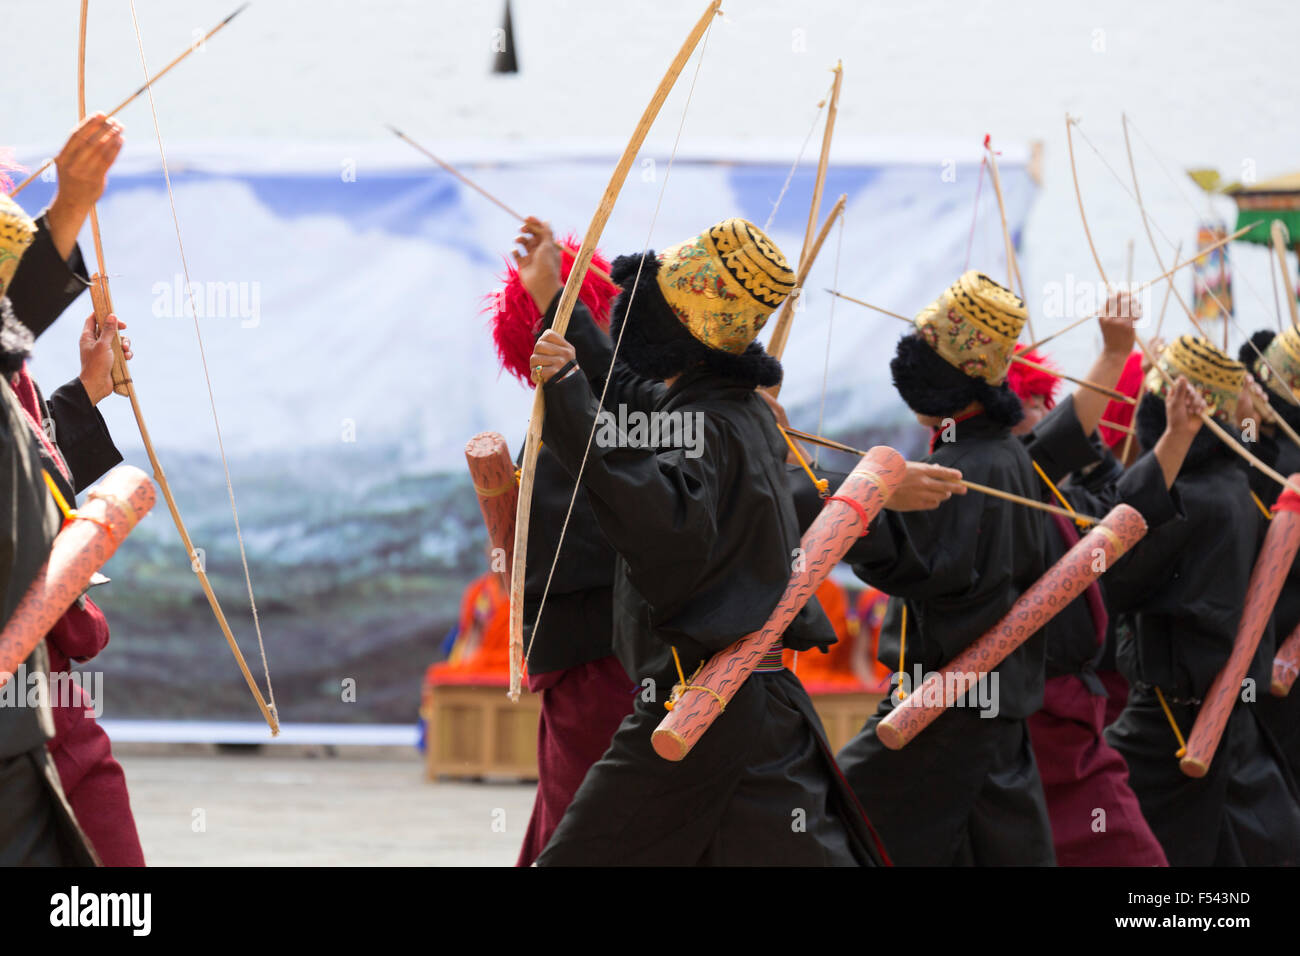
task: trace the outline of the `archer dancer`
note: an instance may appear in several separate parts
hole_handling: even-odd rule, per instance
[[[897,863],[908,865],[1050,865],[1055,861],[1048,813],[1025,719],[1042,705],[1045,638],[1037,633],[984,679],[995,694],[996,717],[980,710],[975,689],[906,747],[895,752],[882,746],[874,727],[896,704],[892,694],[839,755],[840,764]],[[1046,570],[1044,513],[991,496],[970,494],[955,496],[933,512],[882,511],[847,558],[859,578],[895,597],[880,636],[880,656],[908,674],[937,671],[995,624]],[[968,271],[915,319],[915,331],[900,339],[891,366],[895,387],[921,423],[932,429],[930,462],[959,470],[964,478],[1024,497],[1038,498],[1038,483],[1029,454],[1010,430],[1024,417],[1020,401],[1006,384],[1007,369],[1027,312],[1021,299],[983,274]]]
[[[1181,773],[1177,751],[1192,728],[1206,692],[1229,657],[1246,600],[1248,582],[1267,526],[1239,457],[1208,429],[1197,434],[1173,488],[1181,504],[1181,515],[1149,533],[1132,552],[1121,576],[1108,579],[1112,604],[1135,613],[1135,632],[1121,640],[1117,659],[1132,688],[1124,711],[1106,731],[1106,740],[1124,756],[1144,814],[1173,866],[1300,864],[1300,804],[1295,783],[1276,744],[1260,721],[1255,703],[1237,700],[1208,773],[1196,780]],[[1169,345],[1157,360],[1169,377],[1184,376],[1206,402],[1207,410],[1237,436],[1246,420],[1256,418],[1242,365],[1202,338],[1184,335]],[[1158,368],[1150,369],[1136,417],[1139,442],[1151,448],[1166,425],[1165,381]],[[1271,625],[1264,633],[1248,673],[1260,693],[1267,693],[1275,644]],[[1300,509],[1300,496],[1287,489],[1275,507]]]
[[[623,336],[606,401],[650,412],[679,411],[703,416],[702,454],[693,458],[683,449],[588,443],[598,409],[588,378],[575,368],[575,347],[550,329],[540,337],[532,360],[546,397],[545,442],[575,481],[579,471],[601,531],[619,555],[614,574],[614,647],[629,676],[643,689],[604,757],[594,765],[538,862],[542,865],[695,865],[700,864],[865,865],[885,859],[853,797],[834,768],[821,724],[801,683],[783,667],[779,649],[744,683],[709,732],[681,763],[666,762],[651,749],[651,733],[662,718],[671,687],[694,672],[707,657],[763,626],[785,589],[801,538],[784,471],[785,443],[756,388],[779,383],[782,368],[755,340],[760,328],[793,288],[794,275],[781,251],[761,230],[743,219],[729,219],[663,252],[619,257],[611,274],[623,289],[614,306],[613,339]],[[819,606],[810,601],[785,634],[785,646],[805,650],[834,642],[834,633]],[[541,239],[527,237],[521,268],[526,268]]]
[[[1046,667],[1043,707],[1027,720],[1047,802],[1058,866],[1165,866],[1165,854],[1142,814],[1122,757],[1103,740],[1108,692],[1095,672],[1111,622],[1104,598],[1107,582],[1123,573],[1123,559],[1045,625]],[[1108,399],[1097,390],[1083,388],[1056,404],[1053,397],[1061,379],[1021,363],[1012,363],[1008,382],[1026,407],[1026,418],[1011,431],[1022,437],[1039,473],[1042,500],[1088,515],[1104,515],[1121,502],[1136,508],[1152,529],[1177,516],[1176,505],[1169,491],[1200,424],[1200,401],[1184,378],[1170,394],[1168,424],[1157,445],[1125,472],[1096,435]],[[1115,294],[1099,317],[1104,347],[1085,379],[1104,388],[1113,388],[1119,381],[1134,344],[1134,323],[1141,314],[1126,294]],[[1048,515],[1045,547],[1049,563],[1055,563],[1080,539],[1081,531],[1068,517]],[[1070,473],[1101,469],[1091,483],[1065,482]],[[1045,357],[1031,351],[1024,356],[1037,365],[1051,366]]]
[[[635,689],[612,649],[614,551],[601,532],[586,491],[575,484],[548,445],[539,450],[530,516],[524,614],[529,691],[541,695],[537,753],[538,790],[517,866],[530,866],[545,848],[591,766],[603,755],[623,719],[631,712]],[[518,241],[530,255],[513,254],[517,265],[508,272],[505,287],[493,296],[493,336],[503,369],[532,385],[529,362],[536,340],[554,313],[544,315],[567,279],[573,252],[563,256],[547,225],[530,216]],[[569,337],[587,357],[588,374],[608,369],[612,352],[607,334],[611,301],[619,289],[590,269],[584,277],[579,306],[568,328]],[[609,264],[597,255],[592,263],[605,273]]]
[[[1244,343],[1238,355],[1251,377],[1264,389],[1273,411],[1295,430],[1300,429],[1300,344],[1300,329],[1289,323],[1281,333],[1264,330],[1255,333],[1251,343]],[[1280,698],[1262,692],[1257,703],[1261,720],[1275,738],[1294,776],[1300,773],[1300,689]],[[1300,625],[1300,560],[1292,566],[1274,610],[1275,639],[1279,647]],[[1285,475],[1300,472],[1300,447],[1271,423],[1262,420],[1259,425],[1259,447],[1276,446],[1276,470]],[[1250,473],[1253,488],[1266,506],[1273,508],[1282,490],[1280,486],[1256,470]]]

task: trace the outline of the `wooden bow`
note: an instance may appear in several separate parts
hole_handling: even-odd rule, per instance
[[[1128,116],[1122,113],[1122,124],[1127,157],[1136,200],[1148,241],[1159,268],[1163,271],[1165,267],[1141,193],[1129,132]],[[1209,342],[1209,337],[1191,308],[1176,287],[1176,282],[1169,278],[1169,289],[1199,334]],[[1265,401],[1265,413],[1288,437],[1293,443],[1300,447],[1300,435]],[[1270,370],[1281,387],[1290,391],[1290,387],[1248,335],[1247,340],[1260,358]],[[1231,315],[1224,308],[1225,342],[1226,347],[1226,331]],[[1217,296],[1210,290],[1210,294],[1218,302]]]
[[[1202,422],[1234,452],[1279,484],[1300,493],[1300,488],[1290,484],[1286,478],[1251,453],[1225,431],[1207,410],[1202,410],[1200,415]],[[1087,219],[1078,178],[1072,138],[1072,131],[1076,120],[1067,113],[1066,118],[1067,144],[1074,188],[1082,224],[1090,251],[1103,282],[1109,290],[1114,289],[1106,274],[1096,249]],[[1167,371],[1160,366],[1157,356],[1153,355],[1147,343],[1138,335],[1134,338],[1150,364],[1171,388],[1175,384]]]
[[[115,391],[129,399],[153,473],[209,604],[256,702],[273,735],[279,735],[279,726],[272,693],[270,706],[265,700],[234,637],[185,525],[146,426],[137,393],[116,334],[113,343],[114,358],[113,377]],[[101,235],[96,209],[92,206],[90,222],[98,272],[92,279],[92,295],[97,323],[102,324],[112,309]],[[86,110],[85,89],[85,69],[88,14],[88,0],[81,0],[77,78],[78,88],[78,120],[84,119]],[[146,89],[150,81],[146,70]],[[247,576],[247,562],[244,558],[244,568]],[[136,12],[132,2],[133,20]]]
[[[665,100],[714,16],[720,13],[721,0],[712,0],[690,32],[655,91],[616,167],[581,244],[560,298],[552,328],[562,336],[566,330],[584,278],[601,235],[632,165]],[[523,672],[523,611],[528,533],[537,461],[545,412],[544,390],[539,386],[536,391],[523,451],[511,576],[509,644],[510,672],[509,698],[517,703],[521,693]]]
[[[843,213],[847,195],[842,195],[818,231],[817,224],[829,161],[829,153],[832,141],[843,77],[842,61],[838,61],[832,70],[834,77],[831,92],[827,102],[827,113],[824,125],[823,136],[805,233],[797,267],[795,287],[786,298],[774,324],[767,352],[780,361],[788,340],[796,303],[802,296],[803,286],[824,241],[836,218]],[[774,397],[779,396],[781,384],[768,389]]]

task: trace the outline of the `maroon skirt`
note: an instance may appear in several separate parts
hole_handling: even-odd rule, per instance
[[[1128,769],[1123,757],[1102,738],[1107,698],[1092,695],[1079,678],[1068,675],[1047,680],[1043,708],[1028,719],[1030,735],[1045,792],[1058,866],[1168,866],[1165,854],[1143,815],[1137,798],[1128,781]]]
[[[529,691],[541,694],[541,711],[538,732],[538,790],[517,866],[529,867],[545,848],[591,766],[603,756],[623,719],[631,713],[637,686],[627,676],[616,656],[608,656],[571,668],[529,676]]]

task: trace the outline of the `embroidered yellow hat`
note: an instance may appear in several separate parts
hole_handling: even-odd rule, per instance
[[[1263,360],[1257,356],[1252,364],[1252,372],[1258,380],[1289,404],[1296,405],[1296,394],[1300,387],[1300,329],[1289,323],[1284,330],[1275,336],[1263,352]],[[1281,377],[1286,387],[1278,388],[1274,379]]]
[[[1227,418],[1234,413],[1245,379],[1246,367],[1203,338],[1186,334],[1169,343],[1158,359],[1158,365],[1174,380],[1183,375],[1205,400],[1212,416]],[[1156,367],[1148,371],[1145,382],[1146,391],[1162,399],[1166,395],[1167,383]]]
[[[925,342],[949,363],[969,376],[981,379],[992,385],[999,385],[1005,380],[1017,340],[1028,316],[1026,307],[1019,297],[987,276],[972,270],[965,273],[937,299],[915,316],[914,325]]]
[[[0,297],[4,297],[17,269],[19,261],[34,239],[37,229],[33,221],[19,205],[6,195],[0,193]]]
[[[656,277],[660,292],[679,321],[696,339],[710,348],[739,355],[752,343],[769,317],[793,290],[796,278],[781,250],[762,230],[747,220],[729,217],[698,236],[663,250],[659,255],[659,268]]]

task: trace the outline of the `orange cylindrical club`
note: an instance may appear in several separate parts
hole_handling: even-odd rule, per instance
[[[801,540],[801,556],[783,594],[765,625],[710,658],[685,688],[678,689],[669,712],[652,735],[652,744],[657,754],[667,760],[681,761],[715,720],[766,653],[779,644],[788,626],[854,543],[862,535],[904,476],[907,464],[899,453],[883,445],[870,449],[823,508]]]
[[[0,633],[0,686],[6,684],[21,664],[89,585],[92,575],[104,565],[122,542],[155,503],[156,492],[148,476],[138,468],[123,464],[110,472],[101,483],[87,492],[87,503],[77,511],[78,516],[67,522],[54,539],[49,556]]]
[[[1146,533],[1147,527],[1142,515],[1129,505],[1117,505],[1019,598],[999,622],[950,661],[942,672],[932,672],[877,725],[876,734],[884,746],[895,751],[904,747],[998,665],[1090,586]]]
[[[483,432],[472,437],[465,446],[465,454],[475,491],[494,554],[493,567],[501,574],[503,583],[509,588],[515,532],[515,524],[518,496],[518,485],[513,461],[510,457],[504,437],[494,432]],[[496,559],[499,552],[503,557],[503,564],[499,564]]]
[[[1180,768],[1187,776],[1199,778],[1207,773],[1232,711],[1239,697],[1241,687],[1300,545],[1300,514],[1286,509],[1275,512],[1250,577],[1245,604],[1229,658],[1216,676],[1199,710],[1192,730],[1187,740],[1186,753],[1180,760]],[[1295,480],[1300,484],[1300,475],[1292,475]]]

